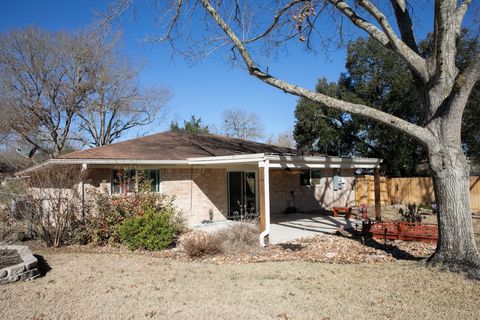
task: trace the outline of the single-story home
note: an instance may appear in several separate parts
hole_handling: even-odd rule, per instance
[[[152,191],[174,196],[174,203],[178,209],[182,211],[189,225],[194,226],[203,222],[242,218],[259,218],[261,229],[261,239],[268,235],[271,215],[279,215],[291,212],[319,212],[336,207],[346,207],[355,205],[355,170],[360,169],[378,169],[381,159],[352,157],[351,158],[327,156],[315,154],[304,154],[297,150],[261,143],[211,134],[192,134],[168,132],[164,132],[139,138],[85,150],[76,151],[45,162],[23,171],[23,176],[33,170],[63,164],[80,165],[85,172],[80,190],[92,188],[113,194],[126,191],[131,187],[118,180],[118,170],[123,169],[132,177],[138,169],[146,173],[151,182]]]

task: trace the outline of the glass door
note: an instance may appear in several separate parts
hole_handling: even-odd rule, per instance
[[[236,171],[228,172],[228,203],[229,205],[228,218],[233,219],[254,219],[258,217],[257,202],[257,196],[256,173],[254,172]]]

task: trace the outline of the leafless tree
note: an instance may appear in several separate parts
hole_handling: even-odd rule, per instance
[[[90,87],[90,83],[84,72],[89,66],[87,50],[82,44],[81,38],[62,33],[53,34],[32,28],[21,30],[14,30],[0,35],[0,105],[6,116],[2,121],[2,131],[16,134],[29,143],[33,149],[42,151],[53,157],[59,155],[67,144],[76,113]]]
[[[271,135],[266,141],[266,143],[289,148],[296,148],[296,144],[292,134],[291,131],[287,130],[276,135]]]
[[[260,118],[256,113],[247,111],[242,109],[228,109],[222,112],[223,133],[226,135],[237,138],[254,140],[259,139],[263,137],[264,133],[263,125]]]
[[[141,88],[138,79],[140,67],[135,65],[119,51],[118,40],[115,38],[109,42],[105,39],[106,35],[99,34],[96,38],[91,50],[94,54],[90,59],[95,60],[95,68],[86,71],[92,85],[91,89],[84,100],[78,114],[81,119],[80,124],[81,130],[86,133],[86,143],[91,146],[99,146],[112,143],[128,130],[133,128],[150,124],[159,118],[160,112],[169,100],[171,95],[168,89],[160,87],[153,87],[146,89]]]
[[[38,150],[53,157],[58,156],[72,144],[87,144],[91,146],[97,146],[111,143],[131,128],[150,124],[158,117],[160,110],[169,99],[170,95],[167,89],[156,87],[143,90],[138,82],[139,67],[135,66],[119,51],[117,37],[110,36],[109,32],[87,31],[72,33],[58,32],[54,33],[29,28],[0,34],[0,109],[3,115],[0,120],[0,134],[14,134],[30,144],[33,153]]]
[[[480,54],[476,56],[468,66],[460,70],[456,63],[457,41],[462,29],[466,25],[466,13],[475,14],[473,0],[438,0],[424,4],[425,10],[430,10],[433,16],[432,35],[434,50],[430,57],[422,57],[415,35],[411,3],[405,0],[376,1],[362,0],[293,0],[264,2],[244,1],[177,0],[166,3],[170,19],[164,19],[164,34],[158,39],[165,39],[175,42],[186,30],[195,15],[195,10],[202,10],[206,17],[206,33],[201,34],[218,43],[218,47],[205,40],[211,48],[227,46],[235,58],[239,59],[250,75],[269,85],[291,94],[298,96],[337,110],[369,118],[403,132],[416,139],[427,148],[438,208],[439,239],[436,251],[428,262],[433,265],[440,263],[454,270],[468,270],[480,278],[480,258],[475,245],[470,204],[468,176],[471,167],[463,152],[460,132],[463,112],[472,89],[480,77]],[[344,35],[350,28],[355,32],[363,32],[394,53],[409,66],[424,110],[426,121],[419,125],[366,105],[344,101],[300,87],[274,76],[263,64],[262,53],[268,52],[265,47],[281,44],[290,39],[294,39],[310,48],[336,34]],[[478,29],[478,17],[473,17],[470,29]],[[126,9],[132,1],[119,1]]]

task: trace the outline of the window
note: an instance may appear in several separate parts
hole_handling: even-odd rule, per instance
[[[160,172],[158,169],[154,170],[146,170],[124,169],[112,169],[111,186],[111,190],[112,194],[119,193],[125,193],[137,191],[142,186],[138,185],[145,181],[145,185],[149,187],[151,192],[160,192]]]
[[[309,170],[303,170],[300,174],[300,185],[304,186],[315,185],[319,185],[321,181],[321,169],[311,169]]]
[[[311,169],[310,172],[310,183],[313,185],[319,185],[321,180],[321,170],[319,169]]]
[[[305,186],[311,185],[310,184],[310,170],[303,170],[300,174],[300,185]]]

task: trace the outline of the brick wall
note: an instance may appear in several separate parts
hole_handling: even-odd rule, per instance
[[[175,197],[174,205],[183,213],[189,224],[197,224],[209,219],[209,210],[213,211],[214,220],[224,220],[228,210],[227,197],[227,175],[225,169],[192,169],[162,168],[161,173],[161,193]],[[355,204],[355,191],[353,187],[353,170],[341,170],[341,174],[346,182],[342,190],[333,191],[333,169],[322,170],[322,177],[319,185],[313,186],[301,186],[299,174],[291,174],[282,169],[270,169],[270,184],[271,214],[283,214],[288,206],[294,206],[301,212],[319,211],[323,208],[328,209],[334,206],[351,206]],[[107,168],[99,168],[89,170],[88,183],[85,188],[95,188],[100,191],[110,192],[110,180],[111,170]]]
[[[168,195],[174,195],[175,199],[174,204],[183,212],[184,216],[190,224],[197,224],[209,219],[209,211],[212,210],[214,215],[213,220],[225,220],[227,213],[227,184],[226,169],[161,169],[161,192]]]
[[[323,208],[328,209],[335,206],[352,206],[355,202],[355,191],[353,187],[354,178],[354,174],[353,170],[341,170],[340,174],[345,180],[342,190],[336,191],[333,190],[333,169],[326,169],[322,170],[322,177],[319,184],[314,186],[301,186],[299,174],[294,172],[290,173],[282,169],[271,169],[270,176],[270,193],[271,203],[270,205],[272,214],[279,214],[284,213],[286,208],[290,206],[294,206],[301,212],[307,212],[318,211]]]

